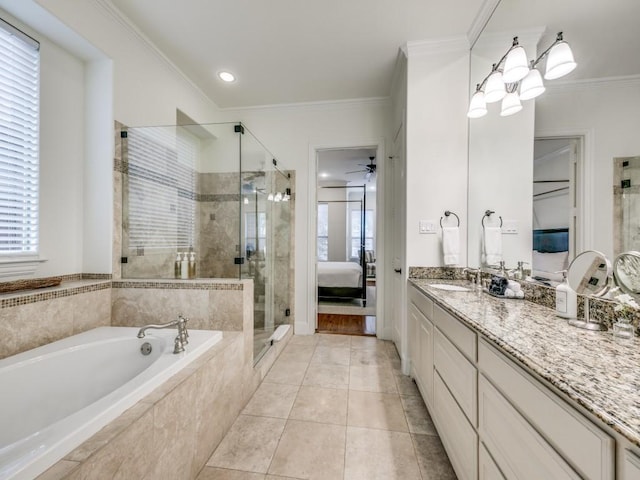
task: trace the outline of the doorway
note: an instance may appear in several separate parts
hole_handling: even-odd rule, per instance
[[[324,149],[317,152],[316,207],[316,238],[317,332],[356,335],[376,335],[377,275],[376,267],[377,253],[376,219],[377,215],[377,147],[355,147],[351,148]]]
[[[580,228],[578,214],[579,183],[581,164],[580,157],[582,137],[554,137],[536,138],[534,143],[533,204],[533,229],[532,278],[552,285],[563,280],[561,270],[566,270],[571,260],[575,255]]]

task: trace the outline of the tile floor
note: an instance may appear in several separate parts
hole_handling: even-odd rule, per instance
[[[280,479],[365,480],[447,480],[456,478],[424,404],[414,383],[400,373],[400,360],[392,343],[369,337],[317,334],[313,336],[294,336],[196,480],[275,480]]]

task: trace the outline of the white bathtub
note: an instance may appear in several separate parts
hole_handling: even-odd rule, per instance
[[[137,339],[137,328],[119,327],[101,327],[4,359],[0,361],[0,479],[31,479],[41,473],[155,388],[194,360],[222,338],[222,331],[189,330],[189,343],[182,354],[172,354],[177,329],[149,330],[145,338]],[[147,341],[153,346],[150,355],[142,355],[140,348]]]

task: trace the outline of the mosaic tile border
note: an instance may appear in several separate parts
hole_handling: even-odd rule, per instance
[[[167,282],[141,281],[137,282],[133,281],[112,281],[112,288],[153,289],[160,289],[171,290],[175,289],[198,290],[235,290],[240,291],[244,290],[244,285],[241,283],[197,283],[185,281],[179,282]]]
[[[8,308],[30,304],[87,293],[111,288],[111,282],[105,280],[104,282],[72,287],[66,287],[62,285],[51,290],[35,293],[16,294],[14,291],[11,298],[0,298],[0,309]]]

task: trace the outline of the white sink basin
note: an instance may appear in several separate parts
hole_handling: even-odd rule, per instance
[[[458,285],[446,284],[429,284],[430,287],[443,290],[452,291],[458,291],[462,292],[463,291],[467,292],[472,290],[470,288]]]

